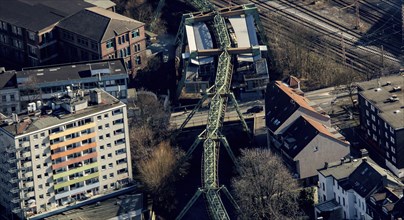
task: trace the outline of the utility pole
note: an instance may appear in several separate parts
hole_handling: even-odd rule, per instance
[[[346,56],[345,43],[344,39],[343,34],[344,33],[340,32],[341,39],[341,43],[342,57],[342,61],[345,66],[346,64]]]
[[[384,61],[384,47],[385,46],[381,45],[381,60],[382,66],[380,76],[383,76],[384,74],[384,70],[385,66]]]
[[[360,20],[359,5],[359,0],[355,0],[355,6],[356,22],[356,27],[359,31],[360,29]]]

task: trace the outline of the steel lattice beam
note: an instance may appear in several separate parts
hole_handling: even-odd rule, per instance
[[[206,128],[198,137],[188,151],[187,156],[188,158],[201,141],[203,139],[205,139],[203,143],[203,160],[202,183],[203,185],[191,199],[176,219],[181,219],[200,195],[203,191],[207,200],[210,216],[217,220],[225,220],[230,219],[221,199],[219,191],[223,189],[225,193],[236,208],[238,207],[231,195],[225,187],[219,187],[218,176],[218,170],[219,152],[220,142],[224,145],[231,158],[237,166],[237,162],[225,137],[221,135],[221,131],[227,106],[228,98],[232,99],[233,103],[246,131],[250,131],[238,107],[237,102],[234,96],[230,91],[233,68],[231,61],[231,56],[228,51],[231,46],[230,38],[225,21],[218,11],[215,11],[213,6],[208,0],[192,0],[192,4],[199,10],[209,13],[209,16],[213,16],[214,25],[220,48],[215,52],[220,52],[214,86],[208,92],[213,95],[210,101],[210,106]],[[206,100],[205,96],[187,118],[181,127],[183,128],[199,108],[201,104]],[[243,6],[246,11],[250,10],[251,5]],[[176,39],[181,38],[179,35],[183,35],[183,29]],[[193,16],[188,14],[191,20]],[[183,17],[182,23],[186,22]]]

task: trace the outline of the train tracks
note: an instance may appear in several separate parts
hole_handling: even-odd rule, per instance
[[[260,10],[260,12],[263,22],[264,28],[269,32],[274,31],[271,25],[271,14],[277,14],[288,20],[303,26],[307,29],[311,30],[315,35],[314,39],[308,39],[309,42],[302,43],[308,48],[325,56],[324,51],[331,51],[335,56],[331,58],[350,64],[354,70],[364,73],[373,72],[379,73],[383,67],[385,60],[398,65],[399,61],[396,57],[385,53],[376,47],[362,46],[364,40],[364,36],[355,31],[314,12],[302,5],[284,0],[272,1],[252,0]],[[288,29],[287,24],[278,24],[284,27],[276,31],[285,38],[292,40],[290,36],[293,33]],[[388,43],[384,42],[385,49],[394,51],[399,53],[399,48],[392,43]],[[217,0],[212,2],[222,7],[229,6],[229,1]],[[381,16],[373,14],[368,19],[381,19]],[[371,8],[371,6],[364,2],[367,7]],[[373,56],[373,60],[366,59]],[[381,62],[375,62],[375,58]],[[389,1],[389,5],[394,4]],[[344,0],[337,0],[341,2]]]

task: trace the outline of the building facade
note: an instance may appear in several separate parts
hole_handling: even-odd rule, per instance
[[[33,66],[50,64],[58,62],[57,36],[54,29],[55,25],[61,20],[87,7],[95,6],[82,0],[71,0],[67,8],[64,3],[53,1],[40,1],[29,4],[25,1],[19,0],[7,1],[9,0],[0,0],[0,57],[3,63],[10,68],[17,69],[23,66]]]
[[[404,75],[391,76],[360,83],[358,85],[358,98],[360,118],[360,127],[363,134],[369,142],[368,148],[369,152],[373,152],[378,156],[384,159],[387,167],[398,177],[404,177],[404,108],[404,92],[402,89],[404,85]]]
[[[4,65],[11,69],[19,69],[23,67],[29,67],[61,63],[116,58],[124,58],[127,66],[131,73],[135,72],[146,64],[146,41],[144,24],[114,12],[115,4],[108,0],[104,1],[84,0],[70,0],[68,7],[63,2],[38,0],[30,4],[23,0],[0,0],[0,65]]]
[[[18,88],[20,92],[20,96],[21,106],[25,109],[28,103],[39,100],[44,102],[69,91],[72,92],[80,90],[88,90],[98,88],[102,89],[124,102],[127,100],[127,85],[128,73],[123,59],[111,59],[109,60],[102,60],[64,64],[31,68],[25,68],[21,71],[16,72],[17,78]]]
[[[337,203],[335,208],[342,207],[343,213],[343,219],[360,219],[362,220],[373,219],[373,214],[368,206],[368,202],[374,194],[380,189],[384,187],[403,187],[401,181],[388,171],[382,168],[365,157],[361,159],[344,159],[339,162],[326,164],[326,166],[318,171],[319,179],[318,197],[320,204],[334,199]],[[316,212],[316,218],[322,216],[322,213]]]
[[[58,37],[60,40],[60,50],[63,54],[62,60],[69,62],[104,59],[123,58],[130,73],[135,73],[145,65],[146,49],[145,24],[129,18],[101,8],[95,7],[91,7],[83,10],[59,22],[57,26]]]
[[[9,71],[7,72],[0,72],[0,112],[7,116],[20,111],[19,92],[17,86],[16,75],[14,71]]]
[[[41,213],[61,208],[67,205],[102,194],[106,194],[125,185],[132,180],[132,168],[131,164],[126,105],[104,91],[97,89],[81,95],[64,94],[62,98],[56,98],[50,103],[42,105],[37,105],[30,109],[30,114],[13,124],[3,124],[0,128],[0,152],[4,156],[0,158],[2,165],[0,169],[0,202],[2,213],[9,217],[14,214],[21,218],[26,218]]]

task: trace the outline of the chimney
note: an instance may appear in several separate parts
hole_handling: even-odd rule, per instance
[[[344,157],[340,159],[342,165],[344,162],[345,158]]]
[[[360,149],[361,158],[362,157],[367,157],[369,155],[367,150],[365,149]]]
[[[94,90],[90,92],[90,101],[95,104],[100,104],[102,99],[101,98],[101,92],[97,90]]]
[[[367,157],[362,157],[362,161],[364,162],[367,162]]]
[[[327,162],[324,163],[324,168],[327,169],[329,165],[329,163]]]
[[[352,162],[353,160],[353,156],[349,156],[349,162]]]

